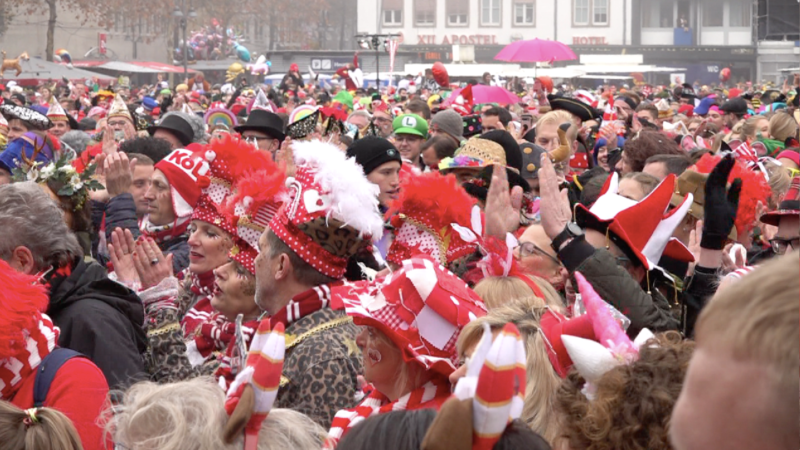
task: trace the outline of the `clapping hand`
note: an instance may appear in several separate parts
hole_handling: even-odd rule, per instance
[[[133,254],[133,263],[141,282],[142,289],[147,289],[157,285],[163,280],[173,275],[172,254],[165,256],[154,240],[150,238],[141,237],[136,243],[136,249]]]

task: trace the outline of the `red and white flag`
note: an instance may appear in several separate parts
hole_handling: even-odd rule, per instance
[[[390,39],[386,42],[387,50],[389,53],[389,57],[390,65],[389,69],[390,73],[394,72],[395,59],[398,47],[399,47],[399,42],[395,39]],[[389,85],[391,85],[391,81],[392,79],[391,74],[389,78],[390,82]]]

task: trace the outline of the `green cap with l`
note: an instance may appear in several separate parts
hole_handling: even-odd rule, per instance
[[[420,116],[415,114],[403,114],[394,119],[393,124],[393,130],[396,135],[403,134],[417,135],[423,138],[427,138],[428,132],[428,124],[426,120]]]

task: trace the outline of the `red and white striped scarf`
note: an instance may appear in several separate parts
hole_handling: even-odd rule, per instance
[[[317,286],[301,293],[292,298],[286,306],[277,313],[269,318],[271,329],[274,329],[278,323],[282,323],[287,330],[289,325],[301,319],[306,316],[324,308],[330,307],[335,310],[340,310],[345,308],[338,296],[331,296],[331,290],[343,284],[343,282],[337,282],[329,284]]]
[[[55,348],[60,331],[46,314],[39,314],[38,327],[32,330],[27,330],[27,345],[16,355],[0,361],[0,399],[9,400],[13,398],[23,381],[34,372],[42,360],[46,356]]]
[[[189,279],[191,292],[194,296],[193,306],[189,309],[181,320],[181,324],[185,340],[191,338],[197,327],[208,320],[214,312],[210,302],[213,290],[215,279],[213,270],[203,274],[197,275],[186,270]]]
[[[341,438],[353,427],[367,418],[380,414],[401,410],[415,410],[431,408],[438,411],[441,407],[451,396],[451,386],[448,380],[443,378],[436,378],[393,402],[375,389],[356,407],[338,411],[333,419],[331,428],[323,448],[330,449],[335,448]]]

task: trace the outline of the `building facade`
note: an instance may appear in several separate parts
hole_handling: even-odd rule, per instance
[[[718,79],[719,71],[726,67],[731,68],[734,81],[755,78],[757,55],[753,29],[754,5],[747,0],[399,0],[358,0],[358,31],[370,33],[396,33],[401,35],[401,52],[417,52],[418,62],[453,61],[453,44],[473,46],[475,62],[489,63],[503,46],[517,40],[535,38],[557,40],[570,45],[577,54],[644,54],[644,63],[687,68],[687,80],[708,83]],[[456,60],[464,53],[456,48]]]

